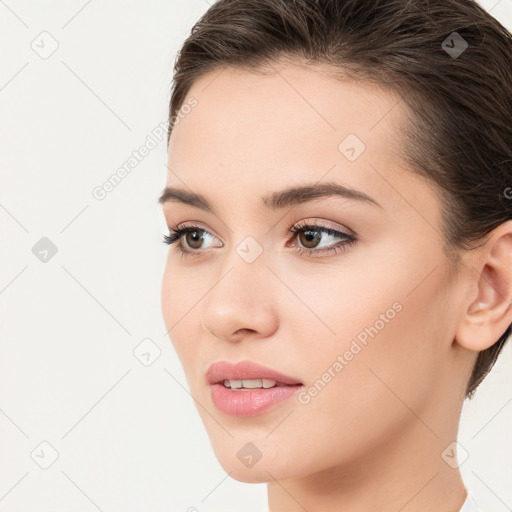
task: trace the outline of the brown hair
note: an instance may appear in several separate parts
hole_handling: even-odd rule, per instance
[[[313,64],[323,64],[340,77],[366,80],[396,92],[408,108],[407,125],[401,129],[405,142],[401,156],[415,172],[428,179],[439,190],[442,204],[443,249],[450,259],[461,250],[470,250],[481,245],[492,230],[512,218],[512,195],[510,186],[512,171],[512,34],[474,0],[217,0],[195,24],[176,57],[169,113],[169,120],[175,119],[194,80],[206,72],[231,66],[255,71],[279,59],[301,59]],[[466,397],[472,398],[477,387],[492,368],[511,332],[511,325],[493,345],[479,353],[466,389]],[[168,143],[174,125],[169,122]]]

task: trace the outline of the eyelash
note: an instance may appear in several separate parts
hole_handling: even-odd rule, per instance
[[[287,232],[294,234],[293,239],[299,232],[306,231],[316,231],[345,239],[342,242],[336,245],[321,249],[306,249],[299,247],[294,248],[300,254],[310,257],[314,254],[335,254],[343,252],[357,241],[356,237],[315,223],[311,224],[304,223],[299,225],[294,225]],[[202,255],[203,251],[185,249],[182,242],[182,237],[188,233],[198,231],[210,234],[207,230],[195,225],[180,228],[176,226],[170,230],[170,235],[163,234],[163,243],[170,245],[177,242],[176,247],[182,257],[196,257]]]

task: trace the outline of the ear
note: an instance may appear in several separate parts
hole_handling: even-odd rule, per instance
[[[502,336],[512,322],[512,219],[494,229],[484,245],[471,254],[469,264],[472,268],[473,279],[470,286],[473,291],[466,304],[455,338],[458,344],[470,350],[481,351],[490,347]]]

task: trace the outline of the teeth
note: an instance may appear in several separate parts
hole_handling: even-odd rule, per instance
[[[277,382],[269,379],[258,379],[236,380],[232,380],[226,379],[223,383],[225,387],[229,387],[234,390],[243,389],[268,388],[274,387]]]

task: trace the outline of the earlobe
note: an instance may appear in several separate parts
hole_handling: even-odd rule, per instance
[[[473,268],[474,280],[471,284],[471,288],[477,290],[476,297],[473,295],[469,304],[466,303],[467,310],[463,315],[455,338],[458,344],[470,350],[477,351],[485,350],[494,344],[503,334],[512,322],[512,221],[507,221],[496,228],[483,247],[476,252],[470,264]]]

